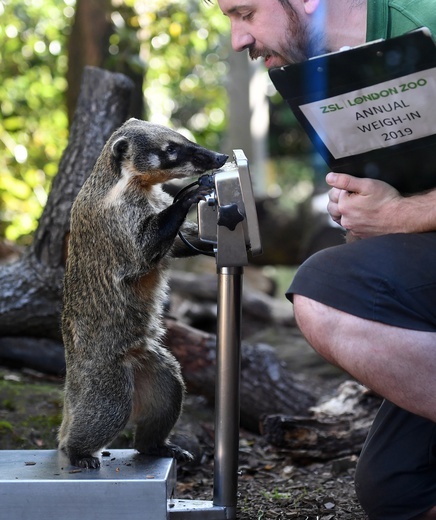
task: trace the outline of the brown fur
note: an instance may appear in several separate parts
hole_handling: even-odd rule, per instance
[[[125,426],[130,417],[137,425],[134,447],[141,452],[190,459],[190,454],[168,442],[167,438],[179,416],[183,402],[184,386],[179,364],[170,352],[162,346],[163,327],[162,316],[167,289],[167,266],[175,238],[191,205],[203,199],[208,190],[203,187],[186,193],[173,204],[171,198],[164,193],[159,183],[170,179],[196,175],[221,166],[228,157],[202,148],[167,128],[132,119],[115,132],[104,148],[91,174],[75,200],[71,214],[71,230],[64,284],[64,302],[62,325],[67,367],[63,420],[59,434],[59,448],[65,451],[73,465],[92,468],[99,468],[99,460],[93,454],[112,441]]]

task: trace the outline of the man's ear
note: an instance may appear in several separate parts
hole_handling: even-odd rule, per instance
[[[304,2],[304,7],[306,14],[310,15],[314,14],[318,7],[319,7],[321,0],[303,0]]]
[[[129,145],[128,141],[126,137],[123,136],[119,138],[112,144],[112,153],[114,157],[118,160],[124,159],[123,158],[127,150]]]

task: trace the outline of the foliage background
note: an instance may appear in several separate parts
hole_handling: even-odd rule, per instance
[[[0,5],[0,58],[1,66],[0,97],[0,213],[0,235],[13,240],[23,236],[22,241],[28,241],[28,235],[36,228],[36,219],[45,203],[51,179],[55,175],[61,152],[66,146],[68,133],[64,99],[67,86],[65,78],[67,63],[65,44],[74,10],[68,3],[34,1],[24,2],[1,0]]]
[[[75,0],[0,0],[0,59],[2,63],[0,87],[0,236],[26,243],[30,240],[46,200],[52,178],[56,173],[59,160],[68,138],[68,119],[66,109],[67,82],[65,78],[68,66],[67,45],[76,7]],[[144,1],[114,0],[109,6],[113,30],[108,42],[106,69],[117,71],[132,70],[144,74],[145,118],[174,127],[205,146],[219,148],[225,126],[226,91],[223,79],[227,72],[226,58],[228,26],[218,7],[196,0],[150,0]]]
[[[0,0],[0,158],[0,237],[26,244],[30,242],[43,208],[62,153],[66,146],[68,137],[68,45],[78,4],[88,0]],[[134,74],[143,80],[143,99],[142,116],[148,120],[173,127],[204,146],[218,150],[222,145],[226,128],[228,57],[230,50],[229,25],[216,4],[195,0],[96,0],[104,8],[111,28],[106,45],[104,67],[110,70]],[[298,127],[289,109],[283,110],[283,103],[277,95],[271,95],[270,153],[277,159],[284,185],[294,186],[296,181],[311,182],[314,167],[306,160],[311,148]],[[290,164],[286,158],[291,153],[297,160]]]

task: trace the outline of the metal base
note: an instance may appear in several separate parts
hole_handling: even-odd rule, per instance
[[[193,519],[202,520],[232,520],[236,518],[236,508],[232,508],[221,506],[215,506],[212,501],[194,500],[180,500],[177,499],[168,501],[169,520],[189,520]]]
[[[169,499],[173,497],[176,481],[176,465],[173,459],[144,457],[132,450],[110,450],[110,456],[101,458],[101,468],[97,470],[82,470],[70,465],[65,455],[55,450],[6,450],[0,452],[0,519],[41,520],[118,520],[123,517],[132,520],[167,520],[169,516],[167,505]]]
[[[110,450],[110,456],[101,457],[101,466],[99,470],[80,469],[70,465],[66,455],[56,450],[1,450],[0,455],[0,520],[20,519],[25,520],[117,520],[124,518],[131,520],[224,520],[237,518],[234,509],[214,505],[212,501],[178,500],[174,498],[176,482],[176,462],[169,458],[144,457],[133,450]]]

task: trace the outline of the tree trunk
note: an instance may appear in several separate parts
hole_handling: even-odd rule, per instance
[[[56,339],[61,339],[59,320],[61,305],[61,296],[71,205],[83,183],[90,173],[106,141],[115,129],[127,119],[132,85],[130,80],[123,75],[110,73],[96,68],[86,67],[76,112],[72,123],[68,145],[61,159],[58,174],[54,179],[50,195],[36,231],[33,243],[19,260],[0,269],[0,336],[32,336]]]
[[[140,40],[133,38],[126,38],[116,55],[112,55],[109,51],[111,45],[110,38],[115,32],[115,27],[112,21],[112,15],[116,10],[119,17],[121,11],[127,11],[127,17],[133,18],[135,11],[124,2],[120,5],[113,6],[111,0],[76,0],[75,15],[68,41],[68,62],[67,79],[68,83],[67,98],[67,106],[69,121],[72,121],[81,87],[81,78],[85,67],[90,66],[102,68],[125,75],[133,81],[134,87],[130,94],[130,102],[129,111],[132,117],[142,118],[144,114],[143,83],[145,70],[139,69],[133,58],[140,54]],[[136,29],[127,26],[124,31],[129,30],[133,36]]]
[[[103,67],[109,53],[109,39],[113,31],[111,19],[111,0],[78,0],[76,3],[74,20],[68,40],[68,62],[67,79],[68,83],[67,100],[67,106],[69,121],[73,120],[81,86],[81,79],[83,71],[86,66]]]

